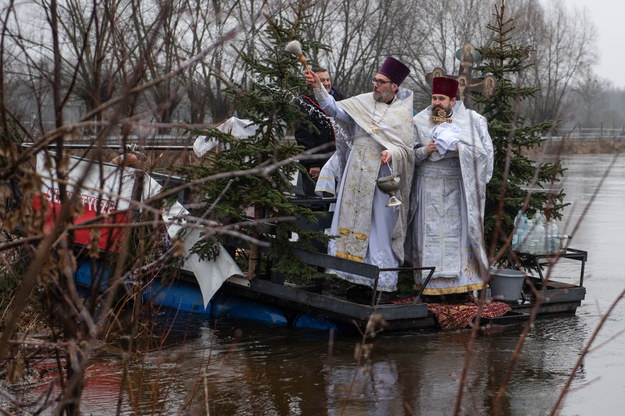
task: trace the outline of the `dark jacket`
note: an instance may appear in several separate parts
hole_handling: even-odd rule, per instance
[[[303,146],[306,151],[324,144],[335,142],[335,134],[331,119],[319,106],[317,102],[314,98],[301,94],[300,108],[307,115],[293,133],[298,144]],[[302,165],[309,169],[313,167],[322,167],[328,158],[323,159],[305,160],[301,161]],[[335,149],[333,144],[321,149],[319,153],[326,153],[331,154]],[[339,92],[332,87],[331,93],[337,101],[344,97]]]

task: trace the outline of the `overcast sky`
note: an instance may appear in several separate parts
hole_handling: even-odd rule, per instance
[[[607,79],[611,81],[615,87],[625,88],[625,1],[621,0],[604,1],[600,0],[565,0],[566,5],[573,5],[581,10],[586,9],[597,31],[597,43],[599,61],[594,68],[594,72],[601,78]]]

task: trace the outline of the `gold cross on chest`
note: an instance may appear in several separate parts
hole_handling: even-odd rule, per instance
[[[447,117],[447,114],[445,110],[441,108],[440,107],[437,111],[437,115],[432,115],[430,116],[430,120],[436,122],[438,126],[439,125],[445,123],[449,123],[453,122],[451,117]]]
[[[385,108],[382,114],[376,119],[376,117],[378,101],[376,101],[374,105],[372,117],[371,115],[371,132],[375,134],[377,133],[379,129],[379,125],[384,119],[390,107],[390,104],[385,104]]]
[[[436,116],[432,115],[431,117],[430,115],[430,120],[435,122],[440,125],[440,124],[447,123],[452,123],[452,118],[448,117],[440,116]]]

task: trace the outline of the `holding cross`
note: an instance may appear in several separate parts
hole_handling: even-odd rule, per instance
[[[443,157],[449,151],[456,151],[459,140],[462,132],[452,121],[453,109],[456,103],[456,96],[458,89],[458,83],[455,79],[443,77],[437,77],[433,79],[432,92],[432,100],[430,120],[437,124],[430,131],[430,135],[431,141],[425,151],[433,153],[437,151],[438,155],[432,155],[431,159],[439,156]]]
[[[439,125],[443,123],[451,123],[452,119],[448,117],[446,117],[446,111],[442,109],[438,109],[437,111],[437,115],[434,115],[430,116],[430,119],[435,122]]]
[[[439,67],[429,74],[432,84],[431,105],[417,114],[413,119],[416,131],[415,156],[415,174],[411,196],[411,219],[406,246],[407,260],[417,266],[435,266],[435,271],[422,293],[426,296],[445,296],[445,300],[466,301],[473,290],[480,290],[483,285],[482,276],[488,276],[488,264],[482,236],[486,184],[492,175],[493,161],[493,146],[487,127],[486,119],[475,111],[467,109],[462,101],[457,99],[461,86],[458,77],[447,77]],[[470,65],[464,65],[460,76],[465,82],[463,92],[470,88],[479,88],[471,77]],[[471,65],[475,57],[467,47],[462,61]],[[417,290],[426,283],[418,270],[414,275]]]

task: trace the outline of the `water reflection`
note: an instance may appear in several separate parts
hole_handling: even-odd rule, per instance
[[[566,211],[572,223],[577,223],[584,216],[574,236],[573,245],[585,245],[589,253],[586,284],[587,290],[586,299],[576,316],[589,328],[584,335],[584,342],[608,308],[625,288],[624,274],[625,260],[622,250],[625,245],[625,219],[621,213],[625,205],[625,159],[621,155],[588,155],[580,157],[569,157],[564,160],[567,169],[567,201],[578,201]],[[625,359],[622,352],[625,347],[623,336],[617,336],[625,327],[625,305],[621,302],[606,323],[598,338],[595,346],[601,345],[585,357],[582,376],[578,375],[573,385],[574,393],[570,394],[562,411],[562,415],[575,415],[614,414],[614,409],[625,408],[625,386],[622,381],[622,375],[625,370]],[[609,166],[610,170],[600,190],[593,199],[595,191]]]
[[[123,414],[298,415],[448,415],[453,413],[470,335],[466,332],[416,332],[382,336],[374,340],[370,361],[358,365],[354,357],[355,338],[336,338],[330,349],[329,334],[281,327],[271,328],[236,322],[187,321],[181,326],[163,325],[171,337],[159,350],[139,356],[127,363],[118,358],[102,358],[89,368],[87,385],[82,407],[84,414],[115,414],[122,382],[127,383],[121,395]],[[571,246],[589,251],[586,277],[587,297],[576,316],[540,320],[531,328],[515,367],[503,403],[502,415],[543,415],[549,413],[581,352],[602,315],[625,286],[624,274],[625,218],[621,213],[625,207],[625,162],[620,158],[600,192],[588,207],[603,173],[598,167],[608,166],[611,158],[608,154],[565,158],[567,201],[576,201],[564,213],[568,221],[562,232],[574,233]],[[599,337],[601,346],[585,357],[582,368],[575,374],[573,389],[559,415],[614,414],[614,409],[625,408],[625,387],[623,383],[625,339],[616,335],[625,328],[625,306],[619,305]],[[522,328],[517,326],[489,330],[476,338],[462,402],[462,415],[492,414],[493,399],[504,380]],[[554,268],[554,277],[578,280],[578,262],[563,263]],[[585,220],[575,229],[586,208]],[[46,388],[45,380],[38,383],[42,389]]]

